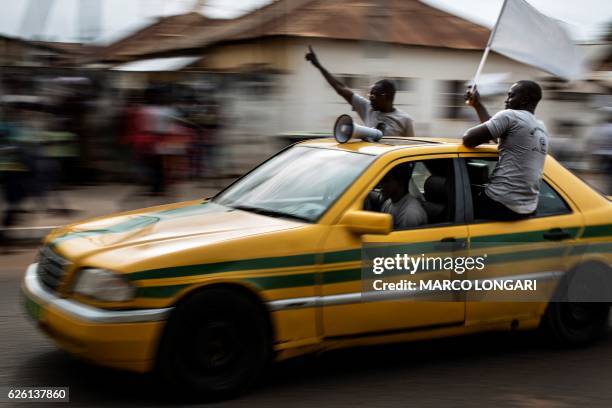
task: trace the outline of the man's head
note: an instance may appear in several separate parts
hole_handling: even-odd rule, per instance
[[[510,87],[505,103],[506,109],[521,110],[526,110],[534,113],[537,105],[542,97],[542,89],[535,81],[523,80],[517,82]]]
[[[399,201],[408,191],[408,181],[411,175],[412,167],[409,163],[403,165],[399,165],[395,167],[384,176],[380,183],[381,190],[382,194],[385,199],[390,198],[394,202]]]
[[[393,111],[393,103],[396,90],[394,83],[386,79],[378,81],[371,86],[368,96],[373,110],[377,111],[388,112]]]

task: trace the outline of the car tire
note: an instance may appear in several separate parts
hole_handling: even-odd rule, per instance
[[[603,338],[607,331],[609,320],[610,305],[606,303],[595,303],[558,302],[549,304],[543,320],[541,329],[547,340],[555,345],[563,347],[580,347],[589,345]]]
[[[260,375],[269,361],[271,354],[271,345],[267,323],[259,305],[238,291],[219,288],[214,288],[196,293],[177,305],[169,319],[160,345],[157,366],[157,372],[165,387],[171,386],[173,397],[177,395],[189,400],[219,400],[232,398],[246,391]]]
[[[604,337],[609,325],[610,301],[612,294],[612,272],[607,265],[592,261],[588,261],[576,266],[572,271],[564,275],[559,283],[551,301],[548,306],[542,324],[542,329],[548,339],[557,345],[567,347],[578,347],[588,345]]]
[[[569,347],[577,347],[589,345],[605,337],[608,330],[610,311],[610,301],[612,297],[612,271],[608,265],[592,261],[587,261],[575,267],[562,278],[545,313],[541,328],[547,339],[560,346]]]

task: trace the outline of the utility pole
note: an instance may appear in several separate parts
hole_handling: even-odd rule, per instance
[[[101,26],[102,6],[100,0],[78,0],[78,37],[80,42],[92,42],[100,36],[101,32]]]
[[[41,39],[45,28],[47,19],[52,6],[56,0],[29,0],[24,17],[23,17],[19,34],[22,38],[31,39]]]
[[[207,4],[208,2],[208,0],[195,0],[194,4],[191,11],[194,12],[198,12],[202,13],[202,11]]]

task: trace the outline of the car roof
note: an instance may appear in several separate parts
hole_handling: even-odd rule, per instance
[[[351,140],[346,143],[338,143],[334,138],[324,138],[304,141],[297,144],[300,146],[322,148],[340,150],[377,156],[391,152],[418,154],[447,153],[466,152],[471,150],[462,145],[462,139],[446,138],[393,137],[384,137],[376,143],[362,141],[357,139]],[[478,148],[486,151],[497,152],[496,145],[485,145]]]

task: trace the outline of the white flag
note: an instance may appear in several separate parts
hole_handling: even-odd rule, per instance
[[[492,73],[482,74],[479,76],[478,87],[478,91],[481,96],[506,95],[508,89],[508,83],[510,80],[511,74],[506,72],[507,73]],[[473,81],[469,81],[466,83],[466,87],[471,87],[474,85]]]
[[[558,21],[546,16],[538,11],[524,0],[505,0],[490,45],[491,49],[510,58],[541,69],[559,77],[571,80],[582,79],[586,73],[586,65],[581,52]]]

